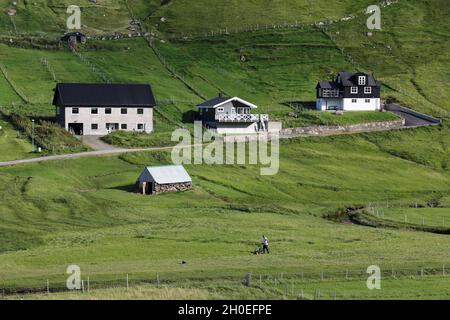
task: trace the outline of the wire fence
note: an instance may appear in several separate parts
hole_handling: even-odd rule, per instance
[[[92,275],[88,276],[84,275],[81,279],[79,288],[68,290],[67,278],[60,277],[38,281],[34,281],[35,285],[25,287],[10,285],[0,285],[0,294],[3,299],[13,296],[20,296],[32,294],[43,294],[76,292],[87,293],[97,290],[121,289],[128,290],[135,287],[148,286],[155,288],[172,288],[191,289],[215,286],[241,286],[254,289],[277,290],[279,294],[284,294],[284,288],[286,296],[306,297],[306,293],[302,291],[305,286],[329,282],[364,281],[364,284],[370,275],[366,270],[346,269],[348,270],[324,270],[310,271],[265,273],[253,272],[240,275],[204,276],[179,277],[173,274],[126,274],[119,276],[112,276],[108,278]],[[405,279],[418,280],[427,277],[438,277],[447,278],[450,274],[450,268],[444,264],[440,266],[430,267],[398,268],[392,267],[381,269],[381,280],[400,280]],[[312,298],[321,298],[321,294],[316,291]],[[336,290],[333,298],[337,297]]]
[[[353,13],[337,19],[323,19],[308,23],[304,23],[297,21],[287,21],[261,24],[247,25],[245,26],[225,27],[214,30],[199,32],[195,32],[180,34],[173,34],[169,36],[173,39],[186,40],[190,39],[209,38],[226,35],[238,34],[281,29],[300,29],[312,27],[322,27],[332,25],[337,23],[350,21],[367,14],[366,7]],[[401,0],[385,0],[376,4],[381,8],[385,8],[397,3]]]

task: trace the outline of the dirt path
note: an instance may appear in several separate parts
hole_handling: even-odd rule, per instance
[[[101,136],[92,136],[86,135],[82,137],[82,141],[83,143],[91,148],[96,151],[110,151],[120,149],[106,143],[101,140]]]
[[[51,161],[60,160],[75,159],[79,158],[109,155],[128,153],[144,151],[161,151],[170,150],[174,147],[156,147],[154,148],[130,149],[117,149],[101,150],[97,151],[87,152],[72,154],[61,155],[51,156],[44,156],[44,157],[28,159],[0,162],[0,167],[12,166],[26,164],[34,163]]]

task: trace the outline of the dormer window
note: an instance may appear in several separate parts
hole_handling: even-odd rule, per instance
[[[372,87],[365,87],[364,89],[364,93],[367,94],[372,94]]]
[[[351,94],[358,94],[358,87],[351,87]]]
[[[358,79],[358,84],[361,86],[366,85],[366,77],[364,76],[359,76]]]

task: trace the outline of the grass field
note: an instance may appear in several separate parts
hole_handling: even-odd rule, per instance
[[[157,197],[143,197],[133,193],[135,180],[144,165],[169,163],[168,153],[142,153],[99,159],[84,159],[47,163],[0,169],[2,182],[2,232],[0,268],[4,286],[39,286],[45,278],[62,284],[67,264],[77,264],[93,279],[115,278],[125,274],[159,274],[163,277],[183,278],[224,275],[236,276],[247,273],[290,272],[301,270],[364,268],[375,263],[387,268],[428,265],[441,265],[449,261],[442,254],[448,245],[448,237],[411,231],[381,230],[330,222],[323,219],[321,215],[347,205],[364,204],[373,201],[428,201],[432,192],[447,193],[449,180],[445,172],[421,166],[381,151],[360,134],[359,136],[293,140],[282,143],[280,173],[273,177],[260,177],[258,167],[229,166],[218,168],[214,166],[187,166],[194,179],[194,191]],[[271,236],[273,255],[257,257],[250,254],[263,232]],[[180,264],[181,260],[189,261],[186,266]]]
[[[80,292],[22,295],[7,297],[7,299],[58,300],[64,299],[77,300],[119,299],[172,300],[207,299],[212,300],[217,299],[250,300],[265,299],[301,300],[359,300],[363,299],[374,300],[385,299],[383,300],[400,299],[404,300],[431,299],[443,300],[450,298],[450,291],[448,287],[446,277],[440,276],[417,276],[413,277],[402,277],[382,279],[381,290],[367,290],[366,280],[343,280],[307,281],[289,279],[285,280],[279,280],[276,285],[272,280],[264,280],[260,288],[257,280],[251,289],[240,284],[224,281],[220,288],[206,284],[190,284],[191,288],[168,286],[157,288],[153,285],[143,285],[130,287],[127,291],[123,286],[110,289],[93,289],[89,292]]]
[[[13,128],[10,124],[0,117],[0,127],[3,129],[0,129],[0,161],[5,161],[32,157],[32,153],[33,149],[31,143],[29,143],[26,137],[19,137],[18,131]]]
[[[243,287],[238,280],[248,272],[265,274],[326,271],[365,270],[368,265],[377,264],[385,270],[450,265],[448,236],[397,228],[372,228],[326,220],[322,216],[346,207],[385,203],[406,208],[417,203],[426,208],[390,209],[384,217],[398,219],[407,214],[411,223],[419,223],[422,215],[431,226],[448,216],[446,212],[450,205],[449,93],[445,85],[449,80],[448,8],[445,1],[401,1],[383,10],[383,30],[367,35],[364,16],[323,27],[281,28],[203,37],[205,31],[259,24],[309,23],[320,20],[336,19],[365,9],[369,1],[275,1],[269,6],[257,2],[217,1],[213,6],[203,1],[168,1],[114,0],[82,1],[84,31],[96,35],[126,32],[132,17],[126,6],[145,22],[146,31],[153,32],[153,50],[143,38],[106,41],[90,40],[80,49],[81,59],[63,47],[51,50],[22,44],[18,40],[21,36],[54,39],[64,32],[66,1],[35,1],[36,5],[19,2],[17,16],[12,19],[2,13],[0,19],[0,33],[16,40],[13,44],[0,44],[0,105],[7,111],[36,116],[53,116],[51,101],[55,82],[100,82],[107,78],[114,82],[151,83],[158,101],[155,117],[156,135],[137,138],[117,132],[117,144],[153,146],[165,142],[173,129],[190,126],[196,104],[221,92],[254,102],[260,106],[259,111],[293,126],[317,124],[345,124],[396,119],[389,113],[347,114],[341,117],[290,108],[289,104],[308,103],[315,99],[315,86],[318,80],[329,79],[343,69],[374,71],[377,78],[383,81],[383,96],[396,98],[400,103],[444,118],[444,124],[438,127],[322,138],[307,138],[282,141],[279,175],[261,177],[258,166],[186,165],[195,182],[193,191],[145,198],[134,193],[134,183],[145,165],[170,164],[170,154],[162,152],[69,160],[0,168],[0,288],[43,288],[48,279],[52,285],[64,286],[68,264],[77,264],[92,281],[124,280],[125,273],[138,285],[158,274],[171,282],[167,289],[157,290],[147,286],[134,287],[128,293],[120,289],[93,292],[90,296],[57,294],[48,298],[280,298],[296,299],[301,289],[308,300],[320,288],[324,298],[351,299],[408,298],[412,299],[449,298],[448,285],[439,277],[385,279],[383,291],[369,292],[360,281],[329,280],[322,282],[265,282],[265,289]],[[29,157],[30,143],[17,138],[10,125],[0,121],[5,130],[0,136],[0,160]],[[271,239],[272,253],[263,257],[251,254],[263,233]],[[286,294],[286,284],[294,286],[294,294]],[[288,117],[288,112],[299,112],[300,118]],[[1,12],[10,4],[0,4]]]
[[[382,209],[375,209],[375,213],[377,217],[381,217],[385,219],[419,225],[435,227],[450,227],[450,208],[384,208]]]

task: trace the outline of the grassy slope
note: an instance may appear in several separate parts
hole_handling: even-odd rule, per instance
[[[140,285],[126,290],[122,287],[103,290],[93,290],[88,293],[77,292],[29,295],[22,295],[14,296],[8,299],[59,300],[63,299],[78,300],[119,299],[173,300],[184,299],[231,299],[235,300],[244,299],[283,299],[330,300],[337,299],[341,300],[380,299],[448,299],[450,295],[449,289],[442,276],[437,276],[421,278],[417,276],[412,278],[386,278],[382,280],[382,290],[367,290],[366,280],[334,280],[320,281],[278,280],[276,286],[273,280],[264,280],[261,290],[257,281],[253,288],[247,288],[236,283],[223,283],[220,288],[213,288],[207,285],[199,285],[194,289],[189,289],[174,287],[165,287],[157,289],[152,285]]]
[[[21,34],[36,35],[40,36],[44,35],[56,38],[62,35],[66,29],[66,19],[70,16],[66,12],[69,5],[73,5],[73,2],[66,0],[33,0],[26,4],[22,1],[17,1],[17,7],[12,6],[10,2],[3,1],[0,5],[0,9],[2,13],[0,17],[0,33],[15,35],[16,33]],[[88,0],[81,0],[76,3],[81,9],[82,13],[81,19],[84,32],[91,34],[110,33],[117,31],[125,32],[129,25],[130,19],[127,10],[124,10],[124,4],[123,0],[99,0],[94,4]],[[2,12],[7,8],[17,8],[17,15],[11,18]]]
[[[328,222],[315,215],[334,210],[341,206],[387,200],[407,202],[428,200],[432,192],[448,192],[449,179],[445,172],[417,165],[382,152],[362,136],[294,140],[283,144],[280,175],[272,177],[261,177],[256,167],[226,166],[219,171],[213,166],[187,166],[196,186],[194,191],[157,197],[142,197],[132,193],[134,182],[144,164],[168,163],[168,155],[135,154],[119,158],[88,159],[40,164],[1,169],[2,189],[2,248],[0,274],[7,285],[38,285],[44,276],[56,283],[63,283],[64,268],[71,263],[79,263],[92,279],[115,277],[123,273],[150,275],[157,272],[174,279],[202,274],[219,275],[240,275],[247,271],[262,272],[305,270],[324,268],[364,268],[373,262],[386,267],[394,265],[399,267],[448,263],[442,253],[448,245],[448,237],[401,231],[371,229]],[[274,254],[257,258],[250,254],[262,233],[270,233]],[[189,260],[188,266],[180,266],[180,260]]]
[[[264,272],[325,268],[363,268],[372,263],[398,266],[449,263],[443,254],[448,246],[448,237],[393,230],[377,230],[328,222],[315,215],[334,210],[340,206],[388,200],[406,202],[427,201],[437,193],[449,200],[447,127],[388,134],[384,133],[320,139],[307,139],[283,144],[281,174],[271,178],[260,177],[255,167],[189,167],[197,189],[187,193],[167,195],[156,198],[142,198],[129,192],[143,165],[167,160],[167,156],[131,155],[123,158],[87,159],[0,169],[1,221],[0,276],[5,283],[19,285],[41,284],[44,278],[58,279],[63,283],[65,267],[71,263],[79,263],[86,272],[97,277],[144,271],[153,276],[155,272],[180,273],[171,276],[227,273],[241,275],[250,269]],[[262,103],[262,111],[285,113],[289,108],[279,106],[279,102],[312,99],[314,82],[350,65],[322,32],[307,29],[296,31],[285,30],[273,32],[158,44],[165,57],[207,96],[222,89]],[[403,2],[398,6],[403,17],[420,19],[393,25],[398,12],[387,8],[385,17],[391,28],[368,39],[361,30],[364,21],[359,20],[337,25],[343,38],[336,40],[365,69],[372,69],[393,88],[402,87],[404,91],[386,91],[402,101],[422,110],[439,114],[446,108],[447,93],[434,80],[448,80],[445,34],[445,5],[437,12],[424,1]],[[50,113],[49,101],[53,84],[49,73],[40,64],[40,56],[48,57],[55,69],[59,81],[99,81],[98,76],[69,53],[16,49],[2,46],[1,60],[13,82],[33,103],[24,107],[27,112]],[[153,81],[157,95],[169,100],[172,96],[187,100],[198,99],[177,80],[171,78],[145,46],[133,41],[89,45],[82,53],[117,81]],[[166,129],[178,125],[192,106],[184,101],[162,110],[160,116]],[[274,254],[261,260],[249,255],[261,233],[270,232]],[[371,50],[376,39],[379,50],[385,40],[396,46],[394,53],[374,55]],[[20,100],[0,78],[0,86],[8,89],[0,98],[6,105]],[[176,19],[181,26],[174,25],[169,14],[169,28],[178,33],[188,26],[186,20]],[[238,61],[241,47],[249,57],[245,64]],[[179,1],[161,10],[172,10],[177,15]],[[147,4],[139,3],[138,15],[147,13]],[[337,13],[354,12],[348,2]],[[190,30],[200,30],[200,19],[190,19],[196,23]],[[186,269],[178,264],[181,258],[190,261]],[[422,52],[416,41],[425,42],[428,49]],[[432,64],[425,64],[431,51],[435,56]],[[329,14],[314,11],[310,19]],[[423,76],[411,82],[414,72]],[[203,24],[206,28],[214,28],[213,22]],[[426,21],[438,21],[434,27]],[[326,10],[322,5],[314,7]]]
[[[32,147],[30,143],[25,139],[19,138],[16,130],[14,130],[10,124],[0,117],[0,127],[3,127],[0,131],[0,161],[5,161],[12,160],[20,158],[26,158],[31,157]]]

